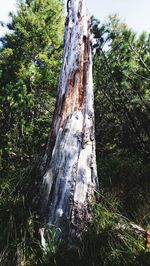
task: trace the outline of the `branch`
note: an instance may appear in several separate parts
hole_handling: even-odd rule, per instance
[[[120,223],[117,225],[115,229],[118,230],[124,230],[128,229],[126,230],[131,230],[135,233],[140,236],[146,237],[147,233],[147,231],[145,229],[138,225],[132,222],[128,222],[127,224],[120,224]]]

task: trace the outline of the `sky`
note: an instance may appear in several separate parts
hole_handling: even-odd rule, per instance
[[[146,31],[150,32],[150,0],[86,0],[87,6],[91,15],[93,15],[97,18],[102,22],[107,19],[108,15],[112,14],[117,13],[123,22],[125,22],[138,33],[143,32],[141,31]],[[15,11],[16,9],[16,0],[0,0],[0,21],[8,22],[8,15],[10,11]],[[4,30],[1,26],[0,29],[0,36],[4,35]]]

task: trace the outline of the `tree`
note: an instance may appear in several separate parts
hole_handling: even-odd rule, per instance
[[[2,45],[0,49],[0,87],[1,91],[0,104],[0,122],[2,130],[1,135],[1,142],[2,164],[3,169],[14,168],[22,168],[27,166],[30,162],[34,160],[36,154],[39,154],[44,147],[48,131],[46,132],[45,128],[48,128],[54,107],[55,103],[55,97],[61,62],[62,47],[63,29],[64,29],[63,4],[58,0],[31,0],[29,1],[20,1],[18,5],[18,9],[16,14],[10,14],[11,18],[11,22],[7,26],[10,31],[1,40]]]
[[[149,222],[149,215],[147,215],[147,206],[149,203],[149,193],[147,190],[150,184],[150,180],[147,178],[150,166],[149,161],[150,152],[149,147],[149,127],[150,123],[149,108],[149,102],[150,98],[149,89],[150,49],[150,43],[148,33],[141,33],[138,37],[127,25],[123,23],[115,16],[109,18],[107,23],[101,24],[93,19],[93,29],[95,38],[94,45],[94,73],[96,128],[97,158],[98,172],[101,177],[101,183],[104,191],[111,191],[119,199],[122,210],[122,214],[138,224],[141,224],[144,228]]]
[[[137,154],[145,159],[148,158],[150,153],[149,148],[149,77],[150,43],[148,34],[144,33],[137,37],[133,30],[129,28],[126,24],[120,22],[117,16],[109,17],[108,23],[100,25],[97,21],[93,21],[93,27],[95,39],[94,50],[94,73],[96,108],[96,125],[97,143],[99,143],[98,151],[103,155],[120,150],[132,154]]]
[[[55,98],[61,65],[64,25],[64,14],[62,1],[56,0],[38,0],[22,1],[20,0],[15,14],[10,14],[11,21],[7,26],[10,31],[1,39],[0,52],[0,129],[1,133],[0,140],[0,188],[1,194],[0,205],[1,217],[0,221],[2,232],[0,239],[0,264],[5,265],[18,265],[16,260],[22,246],[24,240],[28,247],[26,251],[22,248],[25,252],[27,260],[29,248],[37,252],[38,248],[33,239],[36,229],[32,227],[33,223],[27,224],[32,216],[35,222],[39,214],[34,215],[38,208],[35,199],[37,192],[36,184],[38,183],[37,170],[34,166],[45,149],[45,146],[55,104]],[[32,256],[33,261],[32,265],[36,264]],[[30,174],[34,168],[32,177]],[[12,216],[13,222],[10,222]],[[7,248],[8,252],[4,252]]]
[[[86,10],[85,1],[77,0],[70,0],[67,4],[67,10],[66,27],[64,39],[65,40],[64,49],[63,61],[58,90],[57,102],[50,135],[44,159],[43,166],[45,173],[43,177],[43,201],[42,210],[48,226],[54,225],[60,228],[64,236],[79,237],[87,228],[88,224],[91,220],[91,209],[97,184],[96,160],[95,151],[94,116],[93,101],[92,65],[91,50],[91,23]]]
[[[94,68],[97,150],[98,173],[102,184],[98,202],[94,204],[92,225],[88,233],[82,240],[78,248],[72,250],[68,242],[63,241],[58,250],[57,226],[61,228],[64,236],[79,236],[86,229],[91,217],[92,201],[96,187],[95,153],[94,152],[93,121],[92,93],[89,80],[91,76],[90,32],[86,30],[87,26],[86,16],[82,16],[82,0],[68,2],[68,15],[66,23],[66,27],[64,59],[59,87],[60,95],[57,100],[57,108],[54,117],[51,135],[47,148],[43,170],[50,186],[43,185],[44,198],[43,207],[44,214],[48,227],[48,244],[46,253],[42,251],[39,236],[39,226],[40,222],[38,200],[41,177],[38,172],[37,165],[32,163],[36,152],[42,152],[42,148],[49,129],[56,85],[60,66],[62,29],[61,1],[31,0],[19,6],[18,14],[12,17],[12,22],[9,27],[13,27],[13,31],[2,39],[3,46],[0,51],[1,89],[0,100],[2,104],[0,108],[3,158],[2,163],[3,169],[0,184],[1,191],[0,208],[1,214],[0,259],[2,266],[31,265],[131,265],[149,265],[149,259],[144,251],[145,247],[146,228],[150,223],[149,207],[150,203],[149,180],[149,165],[142,159],[148,155],[142,143],[148,143],[147,134],[143,127],[148,126],[149,76],[149,40],[147,34],[143,34],[136,39],[133,32],[114,18],[100,28],[96,22],[93,26],[96,41],[94,41]],[[78,14],[78,18],[73,22],[78,24],[74,27],[71,19],[77,12],[72,7],[80,2],[81,10]],[[62,201],[62,208],[54,208],[55,200]],[[60,39],[57,47],[55,40],[56,32],[60,32]],[[45,188],[51,188],[50,195],[47,203]],[[87,177],[91,181],[90,176],[95,178],[89,185],[89,191],[87,192]],[[88,194],[83,205],[80,197]],[[47,17],[52,17],[51,25],[47,21]],[[30,59],[36,55],[35,61]],[[82,187],[86,189],[78,193]],[[83,26],[86,33],[82,34]],[[70,52],[67,59],[66,51]],[[84,20],[83,25],[81,20],[81,15]],[[79,37],[73,40],[72,36]],[[64,96],[61,94],[64,87]],[[29,169],[24,170],[27,164]],[[54,215],[49,218],[53,211]]]

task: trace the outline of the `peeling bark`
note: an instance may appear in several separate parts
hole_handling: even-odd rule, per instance
[[[43,164],[44,173],[43,180],[43,200],[42,211],[48,227],[52,225],[58,226],[62,231],[64,236],[79,237],[87,228],[92,216],[91,209],[94,198],[94,194],[97,187],[97,178],[95,148],[94,117],[93,100],[92,60],[91,55],[91,38],[90,19],[87,12],[84,0],[69,0],[67,6],[67,15],[65,27],[63,61],[58,90],[58,94],[55,112],[53,119],[52,127],[47,146]]]

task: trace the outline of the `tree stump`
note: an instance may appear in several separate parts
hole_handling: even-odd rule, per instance
[[[42,211],[48,227],[53,225],[59,227],[64,237],[80,237],[84,231],[86,231],[92,218],[92,206],[95,196],[95,191],[97,188],[97,177],[95,147],[94,114],[93,101],[94,103],[93,90],[92,68],[91,45],[91,23],[90,18],[87,13],[86,5],[84,0],[69,0],[67,4],[67,14],[65,26],[64,45],[63,61],[58,90],[58,94],[51,132],[49,138],[43,163],[44,174],[43,177],[42,200]]]

